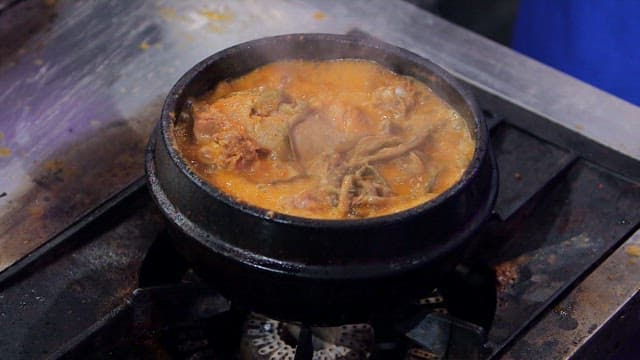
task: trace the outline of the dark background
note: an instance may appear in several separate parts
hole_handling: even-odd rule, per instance
[[[517,14],[519,0],[405,0],[411,3],[459,25],[482,35],[506,46],[510,46],[513,28]]]

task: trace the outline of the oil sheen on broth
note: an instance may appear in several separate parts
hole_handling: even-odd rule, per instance
[[[307,218],[344,219],[373,217],[402,211],[430,200],[457,182],[469,164],[474,154],[474,140],[465,120],[451,107],[423,83],[412,78],[396,74],[373,62],[346,59],[327,61],[288,61],[271,63],[239,78],[219,83],[214,90],[196,99],[190,99],[175,128],[178,148],[195,172],[215,186],[238,200],[273,211]]]

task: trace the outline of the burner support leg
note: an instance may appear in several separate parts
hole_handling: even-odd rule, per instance
[[[297,343],[295,355],[294,360],[312,360],[314,351],[312,341],[312,335],[310,327],[302,325],[301,328]]]

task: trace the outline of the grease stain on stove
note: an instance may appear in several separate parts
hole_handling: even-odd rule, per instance
[[[519,275],[518,271],[519,267],[516,261],[508,261],[494,267],[496,274],[499,287],[499,291],[503,292],[518,281]]]
[[[578,326],[578,322],[575,318],[568,316],[566,317],[560,317],[558,323],[558,328],[559,328],[563,330],[570,331],[575,330]]]
[[[214,10],[208,9],[202,9],[195,12],[200,16],[204,17],[207,27],[210,31],[215,33],[227,31],[229,25],[235,18],[234,13],[229,9]]]
[[[38,218],[42,217],[45,213],[45,209],[42,205],[38,204],[34,204],[34,205],[29,207],[28,210],[30,216],[34,218]]]
[[[178,15],[178,13],[176,9],[171,7],[159,7],[158,12],[164,20],[169,22],[182,19],[182,17]]]
[[[633,257],[640,257],[640,246],[638,245],[629,245],[625,250],[626,254]]]
[[[233,20],[235,16],[234,15],[232,11],[228,9],[224,9],[221,11],[212,10],[208,9],[203,9],[198,11],[198,13],[202,15],[208,19],[210,21],[229,21]]]
[[[522,299],[528,301],[532,303],[539,303],[543,302],[554,294],[557,290],[563,283],[560,281],[553,281],[549,279],[544,279],[547,281],[536,281],[534,277],[528,281],[528,285],[529,285],[522,295]]]
[[[0,147],[0,157],[8,157],[12,155],[12,151],[10,148],[6,147],[2,146],[4,147]]]
[[[558,328],[569,331],[574,330],[578,327],[578,321],[572,315],[574,308],[574,304],[570,303],[571,304],[566,304],[558,306],[554,309],[554,313],[557,315],[556,320],[557,320],[556,324]]]
[[[69,219],[74,218],[97,200],[106,198],[114,186],[124,187],[141,175],[140,171],[147,138],[147,134],[141,134],[124,121],[115,123],[111,121],[109,126],[98,129],[93,129],[94,133],[87,133],[85,139],[56,150],[48,159],[35,164],[28,175],[35,185],[27,192],[20,196],[0,224],[0,232],[6,236],[0,242],[0,271],[39,245],[69,223]],[[96,166],[97,163],[115,163],[120,165],[113,169]],[[81,171],[81,169],[91,169],[91,171]],[[95,136],[99,130],[101,136]],[[44,202],[45,197],[50,200]],[[34,203],[39,206],[33,208]]]
[[[148,50],[151,46],[147,40],[144,40],[140,43],[139,48],[143,51],[144,51]]]
[[[316,11],[315,13],[314,11],[313,18],[316,20],[321,21],[327,18],[327,14],[321,11]]]
[[[547,359],[549,354],[554,354],[560,344],[559,340],[547,340],[540,343],[533,343],[523,339],[519,347],[515,348],[513,352],[508,354],[503,358],[507,359],[512,360],[519,359]]]
[[[42,169],[44,170],[40,176],[34,179],[34,182],[45,189],[49,189],[53,183],[63,183],[65,179],[72,175],[76,175],[77,171],[71,167],[67,166],[63,160],[57,159],[52,159],[47,161],[42,165]]]

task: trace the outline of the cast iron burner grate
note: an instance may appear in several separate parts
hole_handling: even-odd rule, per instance
[[[128,303],[118,308],[56,353],[54,357],[66,358],[101,359],[108,358],[131,359],[139,358],[204,359],[337,360],[381,359],[396,358],[412,359],[480,358],[496,307],[495,274],[489,267],[478,266],[471,268],[460,266],[436,289],[428,296],[389,313],[372,318],[368,324],[347,324],[336,327],[308,327],[300,324],[281,322],[233,305],[204,283],[176,253],[163,233],[150,248],[140,270],[140,288],[136,289]]]
[[[292,360],[306,357],[315,360],[328,360],[367,359],[373,351],[374,339],[373,327],[368,324],[352,324],[335,327],[307,328],[298,324],[282,322],[257,314],[253,313],[248,316],[243,329],[240,349],[241,359],[246,360]],[[297,351],[300,347],[301,351]]]

